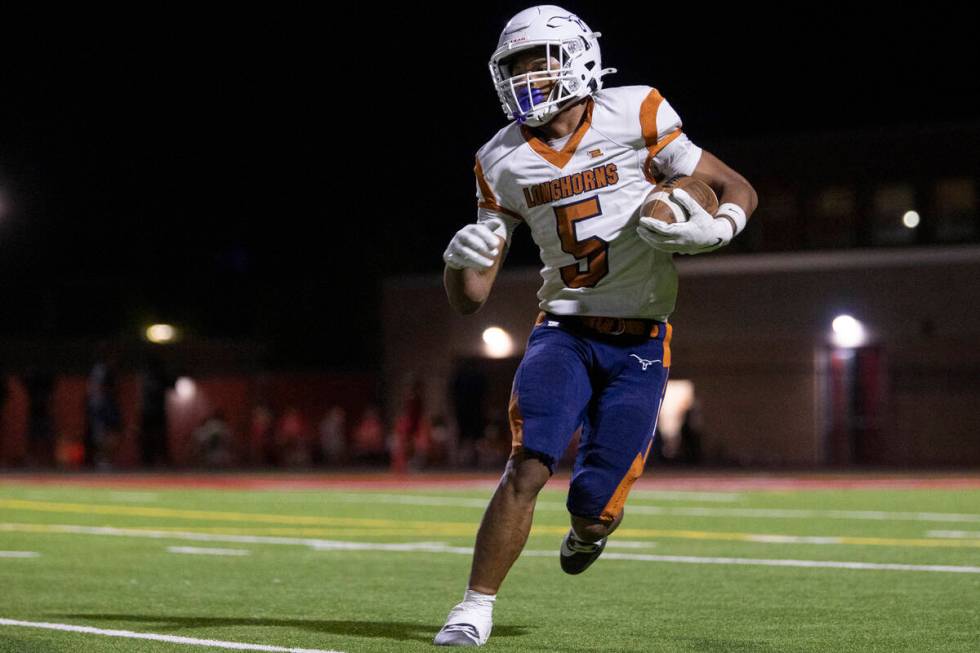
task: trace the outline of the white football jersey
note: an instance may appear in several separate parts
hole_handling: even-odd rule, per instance
[[[540,308],[551,313],[665,320],[674,309],[678,279],[670,254],[653,249],[636,235],[641,205],[658,178],[692,174],[702,153],[681,131],[681,119],[657,90],[643,85],[603,89],[587,100],[586,116],[577,130],[556,150],[535,136],[530,129],[511,122],[478,151],[475,165],[479,223],[497,216],[506,226],[497,232],[509,242],[515,226],[526,221],[541,252],[543,285],[538,292]]]

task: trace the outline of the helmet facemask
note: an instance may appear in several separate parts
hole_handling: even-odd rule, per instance
[[[519,123],[534,127],[547,123],[571,101],[585,96],[595,90],[588,85],[593,76],[594,62],[583,59],[590,46],[582,37],[560,41],[543,41],[522,43],[521,49],[511,50],[503,48],[494,54],[490,62],[490,71],[501,103],[508,116]],[[519,55],[535,48],[542,48],[545,66],[543,70],[532,69],[517,75],[512,74],[513,63]]]

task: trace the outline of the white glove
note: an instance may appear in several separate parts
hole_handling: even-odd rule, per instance
[[[457,269],[469,267],[479,270],[485,270],[492,267],[499,252],[499,238],[495,231],[503,227],[503,222],[495,218],[480,223],[468,224],[458,231],[451,240],[443,255],[443,259],[448,266]]]
[[[675,189],[671,194],[686,210],[690,217],[688,221],[670,224],[648,217],[641,217],[637,232],[640,238],[656,249],[666,252],[684,254],[695,254],[713,251],[728,244],[733,237],[732,228],[727,220],[715,218],[702,207],[683,189]]]

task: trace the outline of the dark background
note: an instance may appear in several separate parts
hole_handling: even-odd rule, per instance
[[[140,9],[122,13],[37,16],[5,22],[0,114],[0,327],[0,337],[63,338],[128,336],[152,320],[174,322],[196,336],[251,339],[269,344],[273,367],[375,370],[380,361],[378,287],[384,276],[441,271],[441,253],[454,231],[474,217],[473,154],[504,122],[486,67],[502,26],[524,3],[390,9],[252,10]],[[967,18],[936,10],[927,16],[879,13],[860,17],[823,5],[811,10],[787,7],[761,15],[712,13],[706,6],[566,2],[602,36],[603,62],[620,70],[606,85],[649,84],[658,87],[680,113],[693,140],[706,147],[732,139],[777,140],[786,135],[847,130],[898,131],[920,125],[975,125],[980,119],[974,41]],[[508,264],[537,264],[536,248],[522,229]]]

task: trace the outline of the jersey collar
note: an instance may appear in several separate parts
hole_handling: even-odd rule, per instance
[[[594,104],[592,97],[588,97],[585,113],[581,122],[560,152],[555,150],[545,142],[536,136],[532,130],[525,125],[521,125],[521,133],[528,144],[535,152],[549,163],[557,168],[562,169],[573,157],[580,142],[591,126],[592,115]]]

